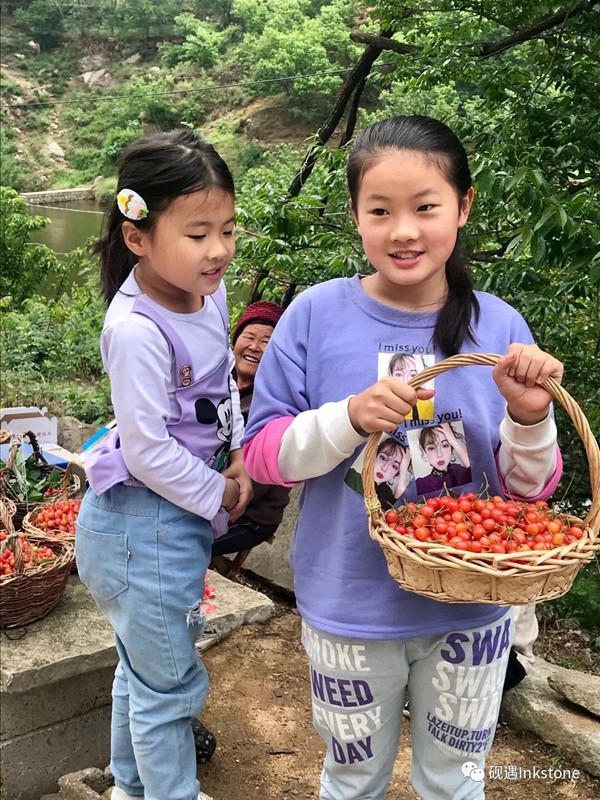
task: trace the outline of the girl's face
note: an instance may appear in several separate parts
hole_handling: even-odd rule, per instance
[[[438,166],[417,152],[391,150],[381,154],[380,158],[364,173],[353,214],[366,255],[377,274],[368,278],[371,293],[379,299],[409,308],[442,301],[446,291],[445,265],[455,246],[459,229],[466,225],[473,197],[473,189],[461,200]]]
[[[391,482],[399,475],[400,469],[400,460],[398,455],[397,448],[392,451],[384,450],[377,453],[374,466],[374,477],[375,483],[379,484],[385,482]]]
[[[253,383],[258,366],[273,332],[273,327],[267,324],[259,323],[252,323],[245,326],[236,340],[233,350],[239,387],[245,387]]]
[[[219,188],[179,196],[160,216],[151,232],[143,233],[124,222],[123,233],[127,245],[139,258],[136,275],[144,291],[159,302],[175,311],[190,312],[203,307],[203,297],[215,292],[235,254],[234,223],[234,198]]]
[[[429,440],[424,447],[424,452],[427,462],[434,468],[441,471],[445,471],[450,463],[453,455],[452,447],[448,441],[445,434],[440,430],[434,430]]]

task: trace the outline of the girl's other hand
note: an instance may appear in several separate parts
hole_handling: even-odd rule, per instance
[[[224,477],[231,479],[238,485],[239,489],[237,500],[229,509],[230,515],[230,521],[235,521],[245,510],[253,495],[253,491],[252,482],[244,466],[240,450],[232,454],[230,465],[223,472]]]
[[[499,359],[493,370],[493,377],[500,391],[506,400],[510,416],[516,422],[523,425],[532,425],[542,421],[548,415],[552,396],[541,386],[550,376],[561,383],[564,368],[561,362],[535,345],[527,345],[512,343],[508,349],[507,353]]]
[[[415,390],[407,384],[392,376],[385,376],[359,394],[351,397],[348,406],[348,410],[350,421],[355,430],[362,435],[366,435],[376,432],[392,432],[405,418],[419,399],[424,400],[431,399],[435,393],[431,390],[420,389]]]

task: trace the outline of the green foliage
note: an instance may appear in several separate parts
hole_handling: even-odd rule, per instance
[[[246,141],[241,137],[239,127],[224,120],[219,124],[218,128],[207,137],[227,163],[237,183],[247,172],[250,168],[260,161],[262,152],[258,144],[251,141]]]
[[[596,637],[600,637],[600,562],[597,557],[594,561],[582,568],[569,592],[561,598],[544,604],[558,613],[561,617],[572,620],[578,626],[592,632]]]
[[[111,172],[117,168],[122,150],[126,147],[141,135],[141,125],[136,121],[132,121],[124,128],[113,128],[105,136],[102,147],[102,159],[104,168]]]
[[[72,287],[55,301],[33,295],[18,308],[8,305],[2,316],[1,341],[3,360],[2,404],[6,406],[38,404],[47,406],[55,413],[71,414],[83,421],[93,423],[110,418],[110,394],[107,378],[103,375],[99,347],[99,340],[105,309],[99,293],[97,268],[89,262],[83,251],[75,251],[69,257],[66,268],[70,270],[78,269],[84,281],[81,285]]]
[[[26,9],[16,9],[14,13],[15,20],[39,43],[42,49],[49,50],[57,46],[65,29],[65,17],[61,0],[32,0]]]
[[[94,107],[97,113],[90,114],[90,94],[86,92],[73,93],[72,97],[81,101],[62,107],[61,121],[75,145],[67,151],[67,159],[72,167],[79,171],[81,181],[92,180],[97,176],[114,173],[121,150],[148,126],[162,131],[182,126],[197,126],[204,114],[204,104],[213,83],[208,79],[176,81],[173,76],[155,77],[133,77],[116,93],[111,95],[110,106],[100,100]],[[97,98],[101,98],[102,91],[92,93]]]
[[[114,201],[117,190],[117,177],[111,177],[102,179],[97,182],[94,187],[94,192],[96,201],[101,207],[106,208]]]
[[[321,7],[306,0],[274,0],[267,6],[255,0],[235,0],[231,13],[244,21],[246,30],[240,54],[241,61],[257,83],[255,91],[257,95],[276,94],[283,90],[290,96],[292,113],[298,116],[315,116],[316,112],[323,113],[341,82],[341,76],[328,74],[348,66],[361,50],[349,40],[347,33],[355,8],[355,3],[350,0],[336,0]],[[291,77],[303,74],[308,77],[302,78]]]
[[[286,196],[286,190],[297,169],[297,155],[283,146],[269,160],[269,164],[247,172],[239,191],[237,216],[239,228],[238,249],[233,270],[237,276],[246,280],[252,275],[266,274],[259,291],[285,293],[291,287],[303,287],[341,275],[350,275],[366,267],[363,254],[359,247],[347,203],[343,167],[345,156],[343,150],[333,151],[322,148],[317,168],[311,177],[310,189],[306,188],[297,199]]]
[[[25,456],[21,447],[16,452],[11,469],[7,469],[7,462],[0,458],[0,486],[3,493],[15,502],[23,502],[38,503],[44,500],[44,492],[49,489],[57,489],[61,486],[64,475],[63,471],[56,468],[48,468],[40,460],[34,451],[29,456]]]
[[[30,246],[30,234],[46,226],[50,221],[43,217],[30,215],[25,201],[19,197],[16,191],[7,187],[0,187],[0,261],[2,268],[0,275],[0,298],[9,297],[14,308],[20,307],[48,274],[58,275],[64,272],[64,265],[49,248],[42,245]]]
[[[3,124],[0,128],[0,186],[7,186],[17,190],[21,188],[23,180],[23,175],[21,167],[15,158],[17,151],[15,140],[16,136],[12,130]]]
[[[218,31],[213,23],[199,20],[189,13],[185,13],[175,17],[175,31],[185,36],[184,42],[179,45],[167,43],[162,46],[161,53],[164,62],[170,67],[180,63],[194,63],[197,67],[210,68],[214,66],[223,52],[227,39],[226,33]]]

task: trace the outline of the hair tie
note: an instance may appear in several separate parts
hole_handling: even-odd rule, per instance
[[[135,221],[141,220],[148,216],[149,211],[145,200],[136,191],[126,188],[119,191],[116,198],[118,207],[122,214],[129,219]]]

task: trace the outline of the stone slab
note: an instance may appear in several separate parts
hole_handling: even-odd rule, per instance
[[[75,679],[70,678],[51,684],[20,693],[6,692],[2,694],[0,706],[0,742],[80,715],[91,710],[111,703],[111,691],[114,672],[114,665],[94,672],[80,675]]]
[[[596,777],[600,777],[600,721],[593,715],[577,708],[550,687],[547,678],[551,676],[555,681],[567,680],[572,671],[552,664],[538,657],[530,674],[504,697],[500,717],[513,728],[530,731],[534,733],[547,743],[556,746],[571,763]]]
[[[254,548],[244,563],[244,568],[266,580],[271,584],[293,594],[294,590],[292,573],[289,564],[289,553],[298,515],[297,505],[300,492],[300,487],[292,489],[289,503],[285,510],[282,522],[278,528],[272,542],[266,542]]]
[[[111,707],[107,705],[66,721],[20,736],[5,741],[0,744],[0,774],[5,797],[11,800],[38,800],[44,794],[56,792],[59,778],[66,774],[92,766],[105,767],[110,758],[110,719]]]
[[[117,661],[113,632],[88,592],[76,576],[70,576],[65,594],[56,609],[42,620],[29,626],[25,635],[17,640],[4,637],[2,648],[2,663],[0,673],[0,688],[2,692],[21,693],[114,666]],[[206,635],[228,633],[246,623],[265,621],[274,613],[274,606],[271,600],[261,593],[234,583],[214,572],[208,572],[208,582],[215,586],[216,595],[214,602],[217,607],[216,612],[207,617]]]

